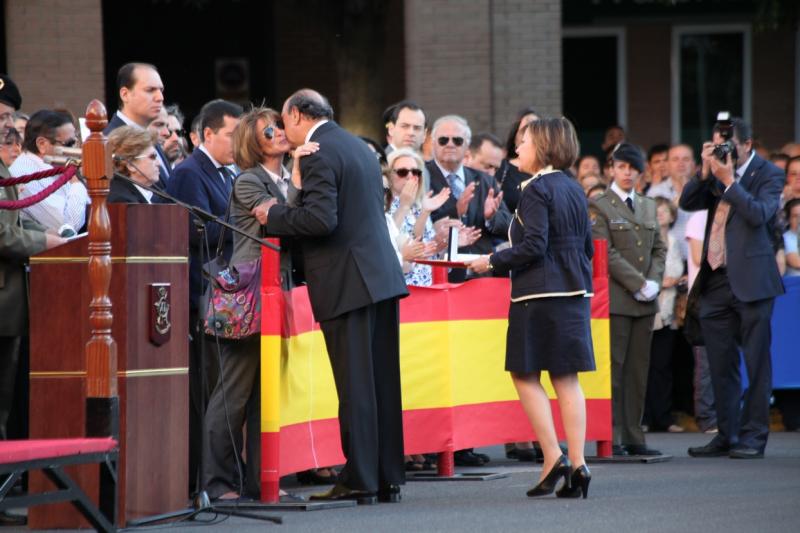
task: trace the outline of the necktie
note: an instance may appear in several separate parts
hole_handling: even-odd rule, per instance
[[[226,190],[230,191],[232,188],[233,174],[226,166],[222,166],[217,169],[222,177]]]
[[[715,212],[709,237],[707,260],[712,269],[715,270],[722,266],[726,263],[725,227],[730,209],[730,204],[722,199],[719,203]]]
[[[625,202],[628,207],[631,211],[632,212],[636,213],[635,212],[632,199],[633,198],[629,197],[625,199]]]
[[[448,174],[447,178],[451,191],[451,192],[456,199],[459,199],[464,189],[463,182],[457,174]]]

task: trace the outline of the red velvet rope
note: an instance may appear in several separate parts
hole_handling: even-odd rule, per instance
[[[54,182],[35,195],[29,197],[21,200],[14,200],[0,201],[0,209],[15,210],[26,208],[41,201],[53,193],[69,181],[76,173],[77,167],[73,165],[65,167],[59,167],[41,172],[12,179],[0,179],[0,186],[12,186],[9,182],[22,183],[55,175],[64,172]]]
[[[19,177],[15,178],[8,178],[0,180],[0,186],[12,186],[22,184],[41,179],[58,175],[65,171],[66,167],[55,167],[50,169]]]

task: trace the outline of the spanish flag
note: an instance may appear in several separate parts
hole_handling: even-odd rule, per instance
[[[509,374],[504,370],[507,321],[511,286],[507,278],[480,278],[463,283],[410,288],[410,296],[400,301],[400,350],[405,450],[406,454],[429,453],[536,439],[520,404]],[[263,292],[262,363],[262,480],[276,489],[278,477],[302,470],[343,463],[337,416],[338,400],[322,333],[314,320],[305,286],[288,292],[268,291]],[[608,285],[603,252],[602,269],[595,264],[594,295],[592,299],[592,331],[597,371],[579,374],[587,402],[587,441],[611,441],[611,391],[608,306]],[[547,378],[542,379],[550,397],[560,439],[563,435],[555,394]]]

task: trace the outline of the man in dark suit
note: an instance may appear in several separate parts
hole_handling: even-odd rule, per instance
[[[222,100],[214,100],[202,107],[202,144],[192,155],[174,169],[174,173],[168,184],[167,192],[179,200],[201,209],[218,217],[224,217],[233,186],[233,173],[225,166],[233,163],[232,134],[243,111],[241,106]],[[200,224],[204,231],[199,231],[195,221],[191,220],[189,245],[190,249],[189,279],[190,283],[190,334],[191,338],[189,367],[190,379],[190,483],[194,481],[197,470],[201,439],[200,429],[206,401],[211,388],[215,386],[217,376],[215,358],[203,357],[204,347],[204,330],[200,313],[202,308],[201,301],[205,286],[202,277],[203,251],[206,241],[212,255],[218,243],[222,226],[212,223]],[[230,232],[225,232],[223,255],[226,260],[231,258],[233,238]],[[205,256],[205,262],[213,259]]]
[[[382,501],[398,501],[404,477],[402,411],[399,360],[399,319],[398,298],[408,295],[404,279],[389,237],[383,207],[384,194],[379,164],[365,143],[332,122],[333,112],[326,99],[315,91],[304,89],[293,94],[284,104],[282,117],[288,139],[295,147],[310,141],[319,142],[319,151],[301,159],[302,189],[294,207],[278,204],[272,199],[254,208],[253,212],[270,235],[298,237],[305,261],[305,271],[312,310],[321,327],[332,366],[339,399],[339,419],[343,452],[347,460],[336,485],[328,492],[311,498],[328,500],[355,499],[363,503],[373,503],[376,497]]]
[[[770,322],[775,297],[784,292],[770,237],[785,177],[780,169],[759,157],[753,150],[751,128],[742,119],[718,122],[714,127],[713,142],[703,144],[701,175],[695,177],[685,186],[680,201],[681,208],[691,211],[709,209],[700,270],[692,291],[699,291],[700,303],[699,316],[710,367],[719,432],[707,445],[689,448],[688,454],[695,457],[726,456],[743,459],[763,457],[769,433],[769,401],[772,381],[770,348],[771,336]],[[741,408],[740,347],[744,357],[749,383]],[[730,146],[735,147],[735,154],[726,155],[723,161],[714,154],[715,145],[720,146],[731,132]]]
[[[152,121],[158,117],[163,108],[164,96],[164,87],[156,67],[150,64],[142,63],[129,63],[124,65],[119,69],[117,77],[118,103],[119,108],[109,122],[104,131],[105,136],[116,128],[126,125],[146,129]],[[171,166],[161,147],[156,145],[158,156],[160,181],[155,186],[165,191],[168,180],[172,174]]]
[[[488,254],[493,251],[493,237],[506,241],[511,215],[502,200],[503,195],[497,187],[494,178],[484,173],[464,166],[463,162],[471,140],[471,131],[466,120],[458,115],[448,115],[440,118],[433,124],[434,159],[426,164],[430,177],[430,187],[434,194],[446,187],[450,187],[450,198],[437,210],[431,214],[434,221],[447,217],[459,220],[466,226],[481,229],[481,237],[471,245],[459,249],[459,253]],[[451,282],[463,282],[467,272],[463,269],[453,269],[448,276]]]

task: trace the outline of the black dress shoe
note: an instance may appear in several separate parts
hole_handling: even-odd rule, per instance
[[[315,501],[326,501],[355,500],[358,504],[365,505],[377,504],[377,497],[375,493],[359,490],[352,489],[340,484],[336,484],[328,491],[323,493],[311,495],[308,500]]]
[[[379,502],[386,503],[396,503],[400,502],[402,498],[400,486],[391,484],[380,487],[377,494],[377,498]]]
[[[337,476],[336,474],[325,476],[321,475],[317,469],[312,469],[296,473],[296,478],[299,483],[305,485],[329,485],[337,483]]]
[[[588,489],[591,478],[591,473],[586,465],[582,465],[574,470],[570,477],[570,485],[565,484],[556,492],[556,496],[560,498],[578,498],[582,496],[585,500],[588,496]]]
[[[13,527],[14,526],[25,526],[27,523],[27,519],[25,516],[8,513],[7,511],[2,511],[4,512],[0,512],[0,527],[5,526]]]
[[[536,462],[536,460],[540,458],[534,449],[516,449],[516,459],[521,462]]]
[[[729,455],[730,451],[729,446],[719,444],[712,440],[711,442],[706,445],[697,447],[692,447],[688,448],[688,455],[694,457],[721,457]]]
[[[649,448],[645,445],[624,445],[625,450],[627,451],[628,455],[639,456],[657,456],[662,455],[661,451]]]
[[[481,466],[485,463],[481,458],[472,452],[467,450],[459,450],[454,453],[454,462],[456,466]]]
[[[482,460],[484,464],[489,463],[491,459],[489,455],[486,454],[473,452],[474,454]]]
[[[764,452],[754,448],[744,447],[738,447],[730,450],[729,454],[730,458],[739,459],[762,459],[764,456]]]
[[[625,447],[621,445],[613,445],[612,448],[612,454],[615,456],[628,456],[629,454]]]
[[[554,465],[549,473],[534,487],[527,492],[527,497],[537,497],[553,493],[558,482],[563,477],[565,486],[570,489],[570,478],[571,464],[569,460],[565,455],[561,455]]]

